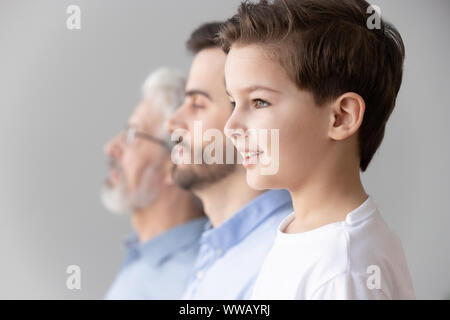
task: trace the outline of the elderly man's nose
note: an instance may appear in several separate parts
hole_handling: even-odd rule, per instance
[[[169,119],[164,122],[164,127],[167,132],[172,133],[173,131],[173,124],[170,122],[172,121],[170,117]]]
[[[116,136],[105,144],[104,149],[105,154],[106,154],[111,157],[115,158],[119,157],[122,151],[122,148],[120,144],[119,137],[120,136]]]

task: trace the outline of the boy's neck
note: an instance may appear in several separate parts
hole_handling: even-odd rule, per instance
[[[295,214],[295,218],[283,231],[287,233],[296,233],[308,231],[333,222],[344,221],[348,213],[360,206],[368,198],[360,179],[359,167],[353,166],[336,170],[336,167],[328,170],[322,170],[315,176],[309,178],[306,183],[296,188],[290,189]]]

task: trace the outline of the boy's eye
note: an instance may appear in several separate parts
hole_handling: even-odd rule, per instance
[[[270,103],[266,101],[259,99],[255,99],[253,100],[255,108],[264,108],[270,106]]]

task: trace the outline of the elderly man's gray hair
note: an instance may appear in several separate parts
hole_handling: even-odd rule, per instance
[[[149,75],[142,86],[142,97],[145,99],[151,99],[155,108],[159,108],[162,114],[163,120],[159,129],[159,132],[164,139],[169,139],[169,133],[165,131],[163,124],[176,110],[183,102],[185,94],[185,88],[186,80],[183,74],[178,70],[167,67],[160,67]]]

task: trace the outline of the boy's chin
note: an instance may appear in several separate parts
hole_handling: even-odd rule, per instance
[[[247,175],[246,173],[247,180],[247,184],[253,189],[257,190],[276,189],[278,188],[276,181],[276,175],[263,175],[258,171],[260,170],[247,170]]]

